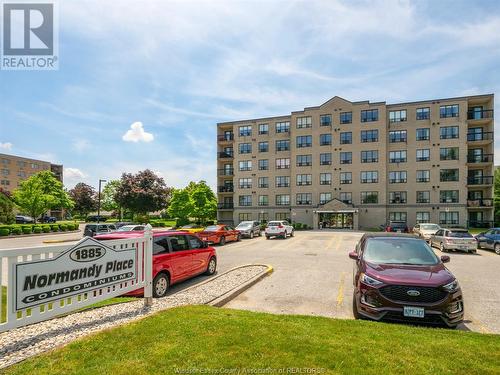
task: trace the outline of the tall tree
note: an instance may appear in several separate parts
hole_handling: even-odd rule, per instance
[[[121,183],[120,180],[110,180],[105,186],[101,194],[101,207],[106,211],[117,211],[121,208],[117,201],[116,202],[115,196]]]
[[[167,212],[171,218],[184,219],[188,219],[191,215],[193,211],[193,202],[187,189],[175,189],[172,194]]]
[[[193,203],[193,210],[192,215],[197,218],[203,223],[207,220],[216,218],[217,208],[217,200],[216,196],[209,186],[207,185],[205,181],[199,181],[190,192],[191,199]]]
[[[42,171],[21,182],[19,187],[13,192],[13,200],[24,212],[36,219],[41,215],[50,209],[57,209],[64,208],[69,209],[73,207],[74,203],[64,189],[62,183],[56,178],[52,172],[48,171]]]
[[[14,205],[12,201],[8,195],[4,193],[4,191],[0,189],[0,223],[7,224],[11,224],[15,222],[15,216],[13,211],[14,207]]]
[[[74,210],[82,216],[86,216],[97,208],[97,195],[95,190],[93,187],[82,182],[79,182],[74,188],[69,191],[70,196],[74,202]]]
[[[131,211],[135,214],[147,214],[150,212],[157,211],[167,207],[171,192],[171,189],[166,184],[163,178],[159,177],[152,170],[147,169],[136,174],[123,173],[115,195],[116,202],[122,207]]]

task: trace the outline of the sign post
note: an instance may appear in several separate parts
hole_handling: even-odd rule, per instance
[[[152,267],[152,259],[153,239],[152,226],[147,223],[144,234],[146,239],[145,247],[146,245],[145,258],[145,280],[146,284],[144,288],[144,306],[147,308],[151,307],[153,303],[152,284],[152,276],[153,272]]]

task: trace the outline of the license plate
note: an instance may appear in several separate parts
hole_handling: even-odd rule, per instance
[[[467,246],[463,245],[458,246],[458,249],[461,250],[466,250],[467,248]]]
[[[423,318],[425,314],[424,309],[425,308],[404,306],[403,313],[404,316],[406,317],[410,317]]]
[[[395,232],[399,233],[403,232],[399,229]]]

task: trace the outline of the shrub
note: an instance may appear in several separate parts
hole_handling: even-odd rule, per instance
[[[38,226],[34,226],[33,229],[33,233],[41,233],[42,231],[42,227]]]
[[[59,225],[57,224],[52,224],[50,225],[51,231],[55,232],[59,231]]]
[[[21,232],[23,232],[21,227],[14,227],[11,232],[13,234],[19,235],[23,233]]]
[[[7,228],[0,228],[0,236],[8,236],[10,234],[10,230]]]
[[[302,223],[295,223],[294,226],[295,229],[300,230],[302,229]]]
[[[43,225],[42,227],[42,231],[45,233],[47,233],[51,231],[51,226],[49,225]]]
[[[178,218],[176,221],[176,227],[179,227],[189,224],[190,222],[188,218]]]
[[[67,225],[65,224],[60,224],[59,227],[61,231],[66,231],[67,229]]]
[[[32,232],[32,228],[27,226],[26,226],[22,228],[22,233],[25,234],[31,234]]]

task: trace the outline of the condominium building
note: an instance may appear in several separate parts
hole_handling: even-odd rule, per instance
[[[493,118],[494,94],[472,96],[393,104],[363,102],[352,102],[336,96],[319,106],[311,107],[282,116],[221,123],[217,124],[217,141],[218,221],[234,224],[247,219],[263,221],[285,219],[315,227],[363,229],[380,227],[391,220],[406,221],[409,226],[424,222],[438,223],[444,226],[492,226],[493,218],[494,122]]]

